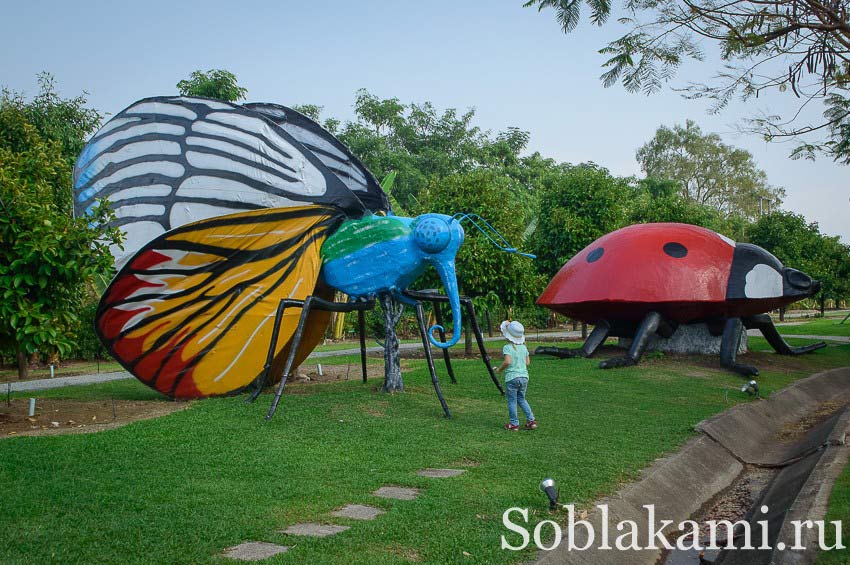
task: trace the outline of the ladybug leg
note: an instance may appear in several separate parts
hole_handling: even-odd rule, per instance
[[[737,363],[736,358],[742,335],[744,326],[741,318],[728,318],[725,322],[721,342],[720,358],[722,366],[745,377],[760,375],[758,369],[752,366]]]
[[[752,317],[744,318],[743,323],[746,328],[758,329],[776,352],[782,355],[790,355],[794,356],[809,353],[827,346],[825,342],[819,342],[801,347],[792,347],[785,341],[779,333],[769,315],[765,314],[761,314]]]
[[[640,360],[648,344],[649,340],[656,332],[663,321],[662,316],[656,312],[650,312],[642,321],[635,334],[627,355],[618,357],[611,358],[601,362],[599,366],[604,369],[631,366],[636,365]]]
[[[611,327],[609,323],[605,320],[599,320],[595,325],[593,330],[580,349],[538,346],[534,352],[535,355],[542,354],[550,355],[562,358],[591,357],[596,351],[605,341],[610,333]]]

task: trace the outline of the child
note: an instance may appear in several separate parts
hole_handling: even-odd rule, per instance
[[[503,321],[500,325],[500,329],[504,337],[510,342],[503,347],[504,361],[502,365],[496,369],[496,372],[505,372],[505,385],[509,417],[510,421],[503,427],[507,430],[515,431],[519,429],[519,422],[517,414],[517,403],[523,411],[526,417],[525,429],[533,430],[538,427],[531,409],[525,397],[528,383],[528,372],[527,367],[530,363],[529,353],[525,345],[524,326],[518,321]]]

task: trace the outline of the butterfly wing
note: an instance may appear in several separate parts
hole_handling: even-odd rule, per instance
[[[372,213],[392,211],[388,197],[375,177],[349,149],[335,137],[312,119],[297,111],[281,105],[269,103],[249,103],[244,107],[261,114],[284,130],[315,154],[363,203]]]
[[[102,297],[96,317],[96,329],[112,355],[138,379],[169,397],[195,398],[236,392],[250,384],[261,374],[271,338],[276,309],[281,298],[304,299],[313,292],[321,269],[320,246],[345,216],[337,209],[323,205],[243,212],[194,222],[167,232],[145,245],[120,271]],[[300,309],[288,309],[283,318],[275,363],[278,367],[300,318]],[[320,332],[321,320],[316,319],[309,324],[313,333]],[[300,348],[299,357],[303,358],[313,347],[309,344]]]
[[[138,101],[107,122],[89,142],[78,159],[74,174],[74,205],[77,216],[85,215],[99,199],[108,199],[117,216],[117,224],[126,234],[123,250],[112,249],[118,267],[150,240],[172,229],[194,221],[249,210],[315,204],[336,206],[352,217],[359,217],[366,211],[363,203],[319,158],[291,135],[257,112],[223,101],[183,97],[155,97]]]

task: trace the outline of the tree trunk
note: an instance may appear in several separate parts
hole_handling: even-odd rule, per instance
[[[21,380],[28,378],[29,363],[29,359],[25,351],[18,349],[17,352],[18,378]]]
[[[490,311],[488,307],[485,311],[488,333],[488,337],[493,337],[493,328],[492,324]]]
[[[385,365],[385,379],[382,392],[402,392],[404,388],[400,366],[399,343],[395,328],[403,313],[403,305],[396,302],[389,294],[385,293],[379,296],[379,301],[384,315],[385,327],[384,357]]]
[[[821,317],[825,317],[825,296],[821,295],[820,302],[820,311]]]
[[[336,340],[340,340],[344,338],[345,316],[345,312],[334,312],[331,316],[332,339]],[[337,291],[333,299],[337,302],[345,302],[347,297],[344,293]]]
[[[588,337],[588,333],[587,326],[586,322],[582,322],[581,325],[582,339],[586,339]]]
[[[779,310],[779,319],[780,323],[785,321],[785,317],[786,307],[785,306],[781,306]]]

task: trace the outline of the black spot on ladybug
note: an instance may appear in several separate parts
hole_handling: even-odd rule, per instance
[[[686,256],[688,252],[687,248],[683,244],[676,242],[667,242],[663,247],[664,252],[668,255],[675,258],[682,258]]]
[[[600,247],[590,252],[587,257],[587,262],[592,263],[598,260],[603,256],[604,252],[604,248]]]

